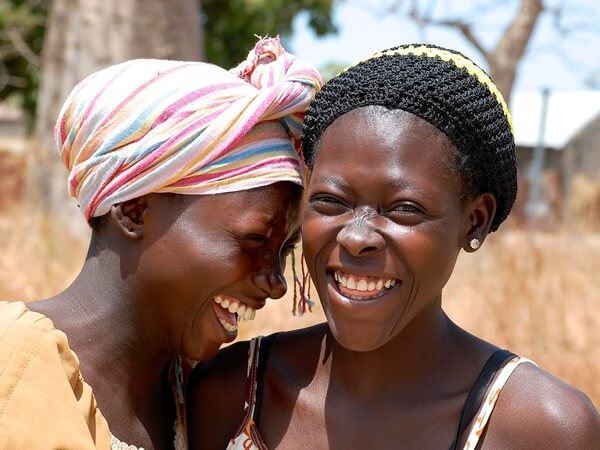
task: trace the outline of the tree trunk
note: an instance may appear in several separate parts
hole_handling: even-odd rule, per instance
[[[523,56],[543,8],[542,0],[522,0],[517,13],[495,47],[492,52],[488,53],[486,57],[489,67],[490,75],[507,102],[509,103],[518,66]]]
[[[194,60],[203,60],[202,31],[197,0],[53,0],[48,20],[45,40],[42,55],[42,75],[37,106],[35,134],[37,144],[30,154],[27,184],[29,203],[53,215],[66,225],[82,231],[83,218],[74,206],[75,202],[68,197],[65,168],[56,150],[53,134],[54,125],[62,104],[76,83],[92,72],[112,64],[135,58],[152,58]]]

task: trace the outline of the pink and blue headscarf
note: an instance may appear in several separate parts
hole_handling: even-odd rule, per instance
[[[299,155],[299,140],[304,113],[322,84],[319,74],[312,64],[297,58],[283,49],[278,38],[260,40],[246,60],[230,71],[208,63],[145,59],[133,60],[106,68],[87,77],[74,88],[62,108],[55,129],[57,144],[69,173],[68,184],[70,194],[77,199],[86,219],[106,214],[113,205],[150,193],[213,194],[246,190],[282,181],[303,185],[303,164]]]

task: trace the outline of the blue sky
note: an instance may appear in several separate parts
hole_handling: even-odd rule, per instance
[[[308,27],[306,15],[299,15],[294,24],[294,35],[286,41],[296,55],[313,61],[319,68],[329,62],[350,63],[360,60],[379,50],[405,43],[424,41],[456,49],[470,56],[483,67],[487,67],[485,61],[471,45],[456,32],[445,28],[428,28],[422,33],[412,21],[403,17],[401,13],[383,14],[379,12],[385,1],[367,0],[346,0],[339,3],[334,12],[334,20],[339,30],[338,34],[318,39]],[[550,7],[567,2],[565,21],[578,31],[565,38],[557,33],[550,14],[543,14],[535,32],[527,53],[521,64],[514,90],[538,90],[545,86],[555,90],[572,90],[585,89],[584,79],[594,70],[600,70],[600,1],[594,0],[545,0]],[[441,1],[437,2],[439,14],[463,17],[473,10],[474,5],[484,3],[495,5],[482,15],[478,15],[473,29],[488,48],[496,41],[514,13],[517,6],[517,1],[503,1],[464,0],[460,2]],[[585,31],[589,26],[595,26],[595,32]]]

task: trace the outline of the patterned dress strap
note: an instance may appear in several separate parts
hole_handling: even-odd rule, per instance
[[[507,381],[514,371],[520,364],[529,363],[536,365],[534,362],[526,358],[515,356],[516,357],[507,362],[503,368],[498,372],[492,384],[488,390],[484,401],[471,427],[463,449],[466,450],[474,450],[478,444],[482,434],[486,427],[492,412],[495,406],[501,391]]]
[[[266,448],[254,421],[254,417],[257,398],[258,376],[259,358],[262,336],[260,336],[251,340],[249,344],[248,355],[246,397],[244,407],[245,414],[241,424],[234,436],[228,444],[227,450],[264,450]]]
[[[253,419],[255,406],[256,406],[257,378],[257,373],[260,350],[261,343],[263,336],[259,336],[249,341],[246,387],[246,396],[244,404],[244,419],[242,422],[236,435],[242,432],[246,427],[249,421]]]

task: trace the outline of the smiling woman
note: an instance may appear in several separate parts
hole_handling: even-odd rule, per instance
[[[311,172],[302,231],[304,255],[328,322],[308,329],[260,338],[225,349],[211,363],[196,369],[191,385],[190,445],[196,448],[263,449],[267,448],[358,449],[594,448],[600,440],[600,417],[586,396],[537,367],[533,362],[475,337],[453,323],[442,308],[442,292],[452,273],[460,251],[475,252],[508,216],[516,195],[516,165],[510,113],[497,89],[485,72],[460,53],[428,45],[407,45],[381,52],[334,77],[317,95],[306,116],[302,141],[304,155]],[[211,401],[211,393],[220,390],[224,394]],[[218,411],[218,420],[208,411]]]
[[[338,342],[348,349],[366,351],[377,349],[401,332],[430,301],[436,301],[451,274],[458,254],[460,237],[465,228],[463,205],[460,199],[460,185],[456,177],[447,176],[451,155],[449,149],[450,141],[432,125],[416,116],[402,110],[389,110],[379,105],[355,109],[343,115],[328,128],[321,139],[308,193],[309,202],[304,221],[304,243],[308,266],[320,294],[326,314],[330,319],[330,327]],[[491,217],[484,203],[475,213]],[[336,166],[335,161],[345,160],[343,167]],[[406,300],[397,302],[398,295]]]
[[[303,114],[322,83],[314,67],[284,51],[278,38],[261,40],[238,67],[229,71],[207,63],[159,60],[134,60],[106,68],[87,77],[76,86],[62,107],[55,133],[60,153],[69,173],[68,186],[93,230],[85,265],[72,285],[55,297],[30,303],[0,303],[0,448],[133,448],[120,440],[147,448],[186,448],[184,381],[188,361],[212,358],[221,345],[235,339],[239,318],[251,319],[269,298],[279,298],[287,291],[283,273],[286,256],[299,239],[299,210],[304,181],[304,167],[297,152]]]

